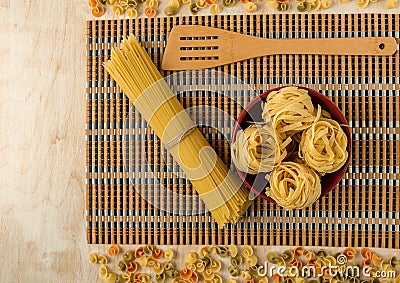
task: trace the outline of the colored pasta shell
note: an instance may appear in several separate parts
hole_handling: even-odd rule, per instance
[[[360,252],[360,253],[362,257],[362,258],[367,259],[373,258],[372,257],[372,253],[370,249],[368,248],[362,248]]]
[[[214,278],[214,273],[212,269],[210,268],[206,268],[203,274],[203,277],[206,279],[210,280]]]
[[[289,263],[293,261],[294,259],[294,252],[290,250],[285,250],[282,254],[282,258],[283,258],[285,262]]]
[[[184,279],[190,279],[188,278],[192,277],[193,271],[188,269],[186,267],[184,268],[180,271],[180,276]]]
[[[232,244],[228,246],[228,250],[229,254],[231,257],[235,257],[238,253],[238,250],[236,245],[235,245]]]
[[[244,7],[244,8],[247,12],[252,13],[257,11],[257,6],[256,4],[252,2],[249,2],[245,4]]]
[[[94,264],[98,262],[98,258],[97,254],[93,253],[90,253],[88,257],[90,263]]]
[[[129,262],[133,261],[135,258],[135,256],[134,251],[130,250],[128,250],[128,251],[124,253],[123,258],[124,261]]]
[[[174,255],[174,254],[173,250],[169,248],[170,249],[165,250],[164,254],[164,258],[168,261],[171,261],[173,259]]]
[[[108,264],[108,258],[106,256],[102,255],[98,255],[97,259],[99,263],[104,264]]]
[[[156,274],[160,274],[164,272],[164,265],[162,263],[158,262],[156,262],[153,267],[153,269],[155,273]]]
[[[115,283],[118,277],[117,274],[116,274],[112,272],[108,273],[108,275],[106,279],[106,283]]]
[[[198,276],[196,272],[193,272],[192,276],[193,277],[189,278],[188,282],[189,280],[189,283],[197,283],[198,281]]]
[[[274,252],[269,252],[267,255],[267,259],[270,263],[275,264],[279,264],[285,261],[276,253]]]
[[[236,267],[236,266],[240,265],[243,261],[242,257],[239,255],[234,256],[236,257],[232,257],[230,261],[231,265]]]
[[[299,3],[297,7],[297,11],[302,12],[307,12],[311,10],[311,4],[309,2],[305,1],[300,3]]]
[[[221,262],[219,260],[215,259],[214,258],[211,262],[210,267],[214,273],[216,273],[220,271],[221,269]]]
[[[127,263],[127,271],[131,273],[135,273],[137,270],[137,266],[138,268],[137,262],[133,261],[131,261]]]
[[[89,0],[88,3],[90,7],[94,7],[98,5],[97,0]]]
[[[196,268],[196,271],[201,272],[203,272],[205,270],[205,266],[204,261],[199,259],[200,260],[197,260],[195,264]]]
[[[145,10],[145,15],[149,18],[151,18],[155,17],[156,14],[156,10],[150,7],[146,7]]]
[[[99,277],[102,279],[106,279],[108,275],[108,270],[106,266],[104,265],[100,266],[100,267],[98,271]]]
[[[158,260],[162,258],[164,254],[162,250],[157,248],[155,249],[154,249],[152,253],[152,257],[156,260]]]
[[[386,8],[388,9],[392,9],[397,7],[398,5],[398,0],[387,0],[386,4]]]
[[[123,273],[128,271],[127,263],[126,262],[122,260],[123,261],[119,261],[118,266],[119,269],[122,273],[123,271]]]
[[[145,254],[144,252],[144,248],[142,247],[138,247],[135,251],[135,258],[139,258],[143,256]]]
[[[244,259],[244,263],[248,266],[250,267],[256,265],[257,263],[257,258],[254,254],[252,255],[251,256]]]
[[[164,261],[164,270],[167,271],[174,270],[174,266],[170,261],[166,261],[165,263]]]
[[[356,255],[356,251],[355,249],[351,247],[348,247],[344,249],[343,254],[349,259],[347,260],[352,260],[354,259]]]
[[[197,259],[197,254],[194,252],[190,252],[186,254],[185,258],[185,262],[188,263],[194,263],[196,262],[198,258]]]
[[[113,13],[116,15],[121,15],[123,14],[125,10],[124,9],[121,5],[114,5],[112,8]]]
[[[249,272],[247,271],[242,270],[241,272],[240,270],[240,277],[246,280],[251,279],[251,276]]]
[[[199,9],[199,7],[195,4],[197,3],[192,3],[190,6],[190,10],[191,14],[196,15],[198,13]]]
[[[235,277],[239,276],[240,273],[236,266],[229,265],[228,268],[228,272],[229,272],[231,276]]]
[[[205,246],[201,248],[199,254],[199,255],[203,257],[209,254],[210,254],[210,248],[209,246]]]
[[[212,15],[216,15],[221,13],[222,11],[222,9],[220,5],[216,4],[212,4],[210,7],[210,14]]]
[[[164,273],[159,273],[161,274],[156,274],[155,279],[157,283],[162,283],[164,282],[166,278]]]
[[[146,6],[151,8],[156,9],[158,6],[159,5],[157,0],[146,0],[145,4]]]
[[[241,253],[244,258],[246,258],[251,256],[255,253],[254,252],[251,246],[247,245],[243,247],[242,253]]]
[[[92,11],[92,15],[95,17],[100,17],[104,15],[105,11],[104,7],[100,6],[102,5],[98,5],[94,7],[93,6],[91,13]]]
[[[168,16],[172,16],[177,14],[177,8],[172,6],[167,6],[164,10],[165,15]]]
[[[120,250],[119,246],[115,244],[114,244],[110,246],[108,250],[108,254],[111,256],[115,256],[119,254]]]
[[[138,14],[136,9],[134,8],[128,8],[126,12],[129,18],[133,19],[137,18]]]
[[[304,248],[302,247],[298,247],[294,249],[294,255],[297,257],[299,257],[303,255],[304,253]]]
[[[222,2],[225,7],[232,7],[236,4],[236,0],[223,0]]]

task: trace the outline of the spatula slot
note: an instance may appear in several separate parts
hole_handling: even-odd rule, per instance
[[[183,40],[214,40],[218,39],[218,36],[193,36],[189,37],[185,36],[182,36],[178,39]]]
[[[218,50],[219,48],[219,46],[193,46],[195,47],[187,46],[182,46],[181,48],[180,46],[180,50]]]
[[[183,61],[212,61],[219,60],[219,56],[210,56],[208,57],[180,57],[180,60]]]

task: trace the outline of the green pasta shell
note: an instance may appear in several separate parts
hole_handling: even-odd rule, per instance
[[[198,13],[199,9],[199,7],[195,4],[197,3],[192,3],[190,6],[190,10],[191,14],[196,15]]]
[[[269,252],[267,255],[267,259],[270,263],[275,264],[279,264],[283,262],[284,261],[277,253],[273,252]]]
[[[177,8],[172,6],[167,6],[164,10],[165,15],[168,16],[173,16],[177,14]]]
[[[282,255],[283,260],[287,263],[289,263],[293,261],[294,259],[294,252],[290,250],[285,250]]]

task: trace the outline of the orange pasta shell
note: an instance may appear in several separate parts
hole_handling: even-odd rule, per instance
[[[298,257],[303,255],[304,253],[304,251],[303,247],[298,247],[294,249],[294,253],[296,257],[297,256]]]
[[[373,253],[371,258],[372,262],[372,264],[375,264],[373,265],[378,266],[380,264],[381,260],[382,260],[380,256],[375,253]]]
[[[111,256],[115,256],[119,254],[120,250],[119,246],[114,244],[110,246],[108,250],[108,254]]]
[[[272,277],[272,278],[274,281],[274,282],[278,283],[282,283],[283,281],[283,277],[277,274],[274,274]]]
[[[196,272],[193,272],[192,276],[189,278],[189,282],[192,283],[197,283],[198,281],[198,277]]]
[[[134,261],[127,263],[127,272],[128,270],[131,274],[132,273],[136,272],[138,266],[136,262]]]
[[[298,267],[296,268],[301,269],[303,265],[303,263],[302,262],[298,260],[294,260],[291,264],[293,265],[291,266]]]
[[[322,277],[325,279],[331,279],[332,278],[332,274],[331,276],[329,268],[328,269],[324,269],[324,273]]]
[[[248,279],[247,281],[246,279],[246,283],[256,283],[254,279]]]
[[[156,10],[150,7],[146,7],[144,13],[145,11],[145,14],[147,17],[152,18],[156,15]]]
[[[162,258],[164,254],[162,250],[158,248],[156,248],[152,253],[152,257],[156,260],[158,260]]]
[[[143,256],[145,254],[144,249],[143,247],[138,247],[135,252],[135,258],[139,258]]]
[[[356,250],[353,248],[349,247],[345,249],[343,253],[345,254],[348,259],[348,260],[352,260],[354,259],[356,254]]]
[[[104,15],[105,11],[104,7],[100,6],[102,5],[98,5],[92,8],[92,15],[96,17],[102,17],[100,16]]]
[[[189,269],[187,269],[186,267],[184,268],[180,271],[180,276],[184,279],[188,279],[192,277],[193,273],[193,271]]]
[[[315,266],[316,260],[316,258],[312,258],[307,261],[307,266]]]
[[[98,5],[97,0],[89,0],[88,2],[90,7],[94,7]]]
[[[360,252],[362,257],[365,259],[370,259],[372,257],[372,253],[370,249],[366,248],[362,248]]]

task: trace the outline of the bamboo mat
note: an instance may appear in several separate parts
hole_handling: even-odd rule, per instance
[[[229,137],[232,130],[230,120],[219,114],[221,110],[235,118],[252,97],[279,85],[302,85],[318,90],[332,99],[346,115],[352,130],[353,142],[352,161],[344,178],[332,192],[309,208],[303,210],[287,211],[260,199],[256,200],[240,223],[219,230],[199,199],[190,195],[194,190],[165,151],[160,147],[160,142],[100,65],[109,57],[111,47],[116,46],[125,35],[136,34],[159,68],[169,31],[176,24],[198,24],[218,27],[256,36],[272,38],[302,38],[392,36],[400,39],[400,15],[360,14],[325,15],[321,14],[279,14],[275,15],[258,15],[207,17],[192,17],[97,21],[87,22],[87,29],[86,150],[86,225],[88,242],[94,244],[118,243],[123,244],[194,244],[229,243],[259,245],[360,246],[400,248],[400,178],[399,174],[400,128],[400,51],[390,57],[356,56],[278,55],[248,60],[215,69],[236,77],[255,90],[253,94],[242,90],[227,91],[222,95],[209,89],[198,91],[185,91],[184,86],[221,84],[224,80],[208,70],[198,72],[198,77],[189,77],[185,74],[174,74],[169,82],[177,87],[179,99],[195,119],[202,122],[199,127],[224,161],[229,165]]]

